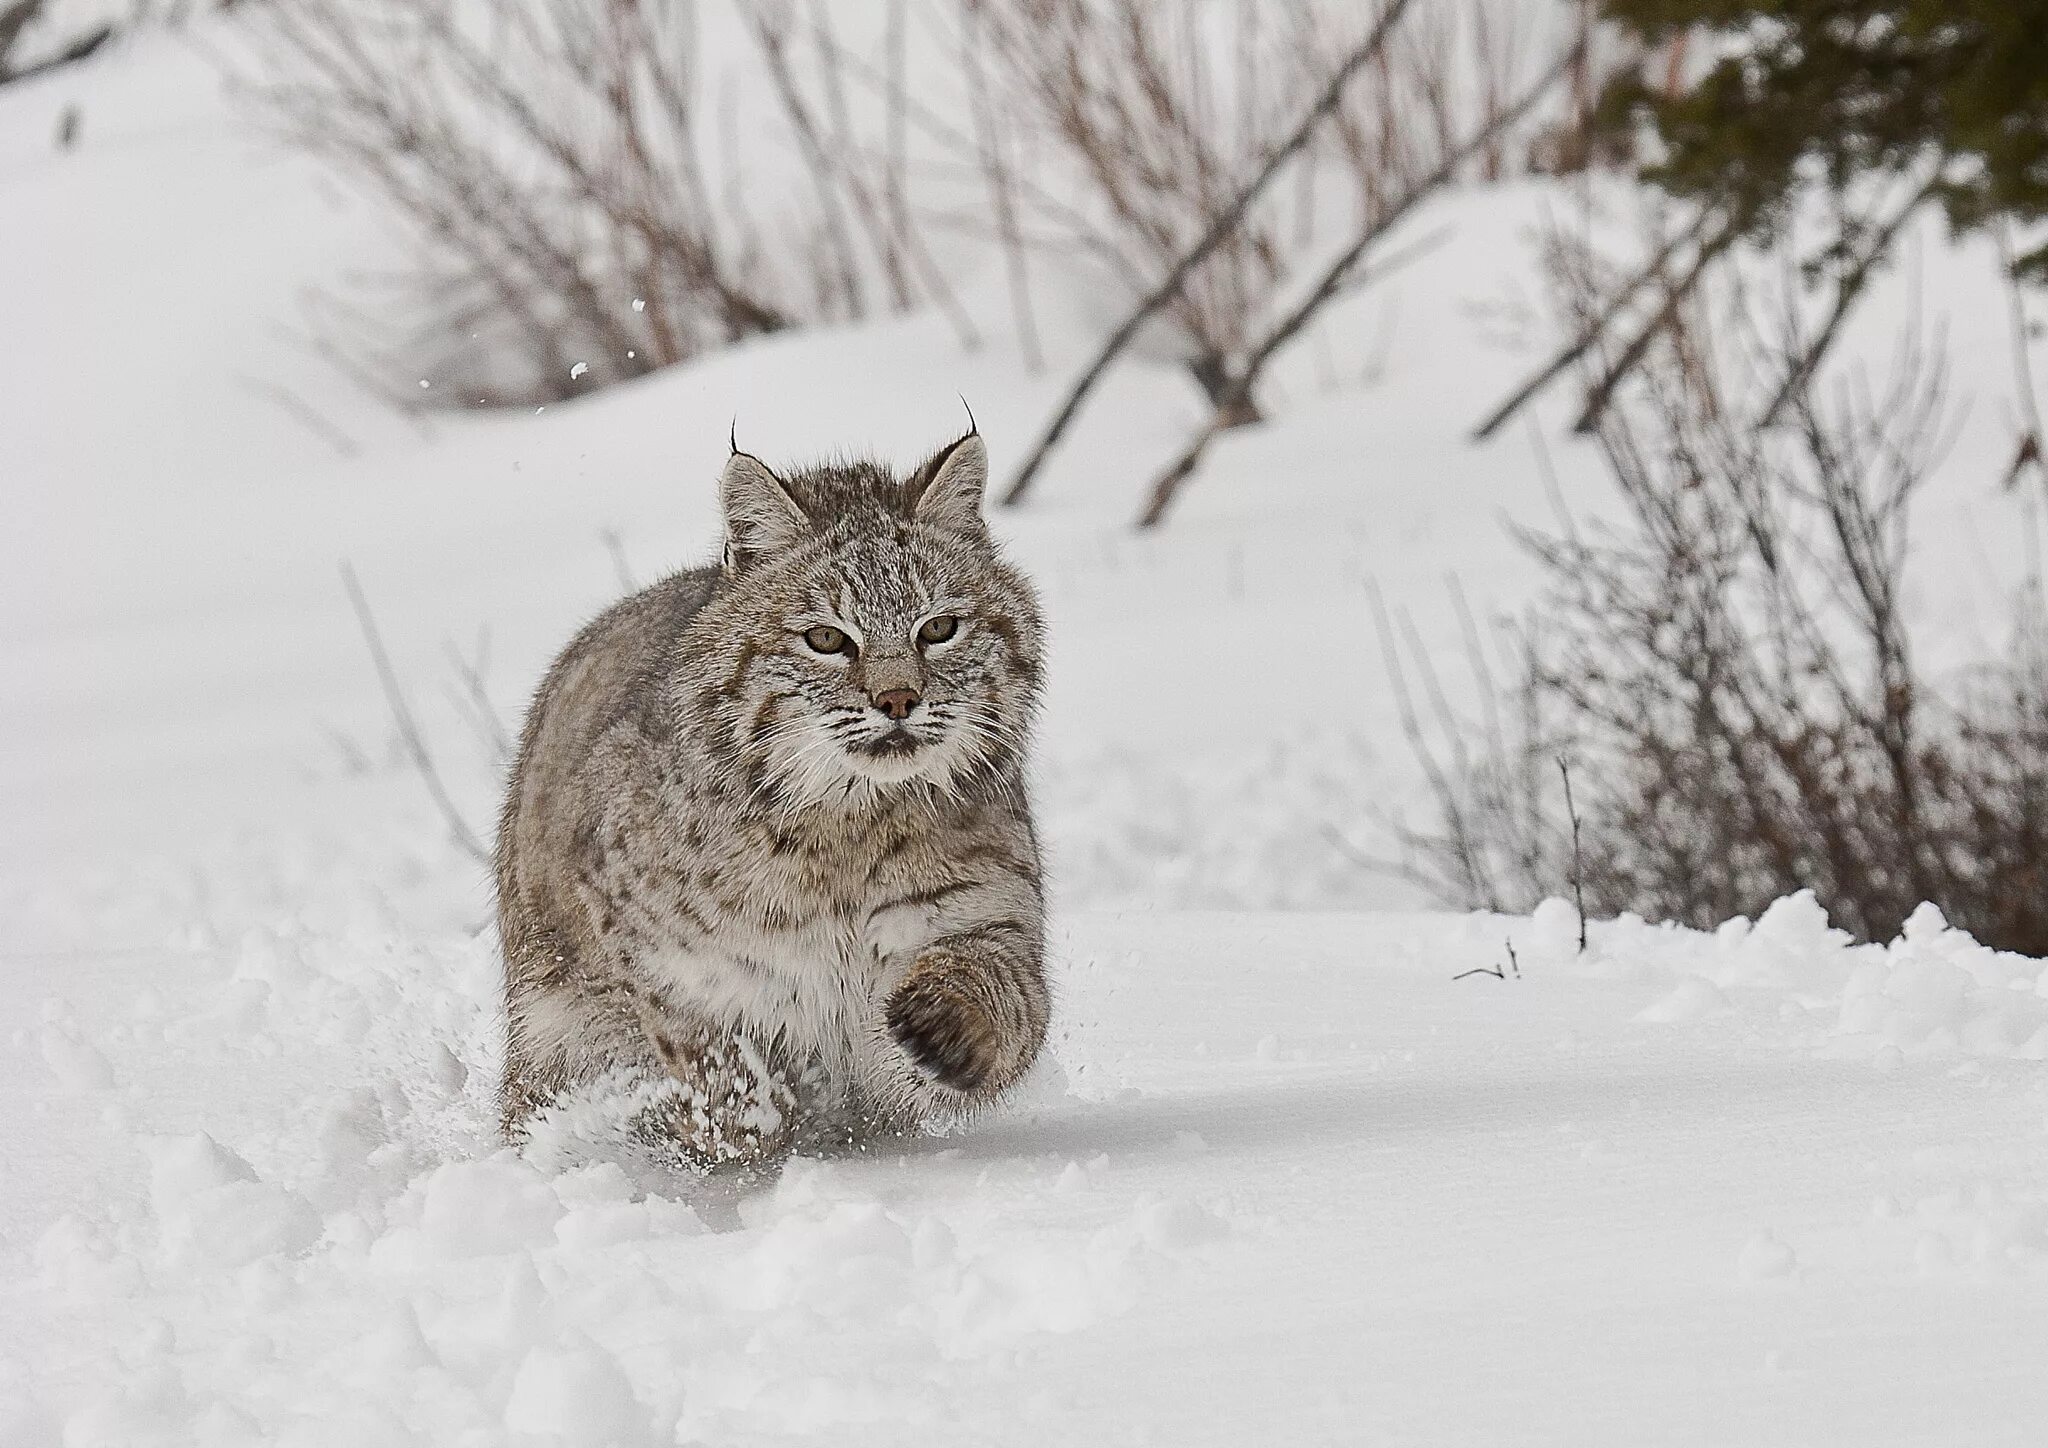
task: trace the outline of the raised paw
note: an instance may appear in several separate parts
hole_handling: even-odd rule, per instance
[[[986,1011],[942,980],[924,976],[905,982],[889,1000],[886,1016],[887,1030],[913,1066],[927,1078],[962,1094],[972,1094],[991,1084],[1002,1061],[995,1025]]]

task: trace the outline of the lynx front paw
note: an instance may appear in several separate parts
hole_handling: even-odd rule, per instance
[[[770,1162],[787,1153],[799,1123],[799,1099],[785,1072],[744,1035],[709,1032],[675,1033],[656,1025],[647,1032],[676,1089],[654,1108],[649,1125],[693,1162],[706,1167],[751,1166]]]
[[[920,976],[905,982],[889,1000],[886,1019],[891,1037],[920,1074],[954,1091],[971,1095],[992,1084],[1003,1061],[995,1023],[986,1011],[940,977]]]

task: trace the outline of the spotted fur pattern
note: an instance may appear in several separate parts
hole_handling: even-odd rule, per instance
[[[720,484],[728,538],[722,564],[675,575],[621,602],[584,629],[554,664],[531,707],[500,824],[496,871],[508,1035],[502,1108],[509,1136],[564,1091],[626,1067],[662,1083],[663,1103],[642,1126],[696,1163],[758,1163],[804,1143],[856,1139],[975,1109],[1017,1080],[1040,1050],[1048,1023],[1040,862],[1023,779],[1027,738],[1041,678],[1042,623],[1030,584],[996,552],[980,513],[987,454],[971,433],[904,478],[870,463],[833,464],[779,478],[754,457],[735,453]]]

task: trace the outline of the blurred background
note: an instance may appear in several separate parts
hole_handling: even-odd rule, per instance
[[[7,487],[0,877],[23,950],[142,945],[363,881],[405,917],[478,925],[488,910],[478,852],[526,696],[556,647],[612,597],[715,550],[713,482],[730,434],[773,463],[855,451],[906,464],[977,419],[996,460],[993,525],[1046,591],[1055,647],[1037,787],[1060,898],[1072,905],[1529,906],[1577,887],[1593,909],[1711,925],[1809,885],[1855,933],[1885,937],[1923,897],[1999,945],[2045,950],[2042,609],[2043,60],[2039,5],[1739,7],[1623,0],[1411,0],[1379,6],[1123,0],[516,0],[11,1],[0,17],[0,385]]]

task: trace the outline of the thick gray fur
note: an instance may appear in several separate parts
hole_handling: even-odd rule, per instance
[[[721,564],[677,574],[622,601],[585,628],[554,663],[531,706],[500,824],[496,870],[508,1033],[502,1114],[513,1139],[565,1092],[620,1071],[653,1085],[635,1132],[701,1165],[759,1163],[805,1143],[854,1140],[973,1110],[1019,1079],[1042,1046],[1047,1026],[1041,871],[1023,769],[1041,675],[1042,623],[1031,585],[995,549],[980,513],[988,466],[981,438],[971,433],[904,478],[870,463],[833,464],[778,477],[756,458],[735,452],[720,483],[728,539]]]

